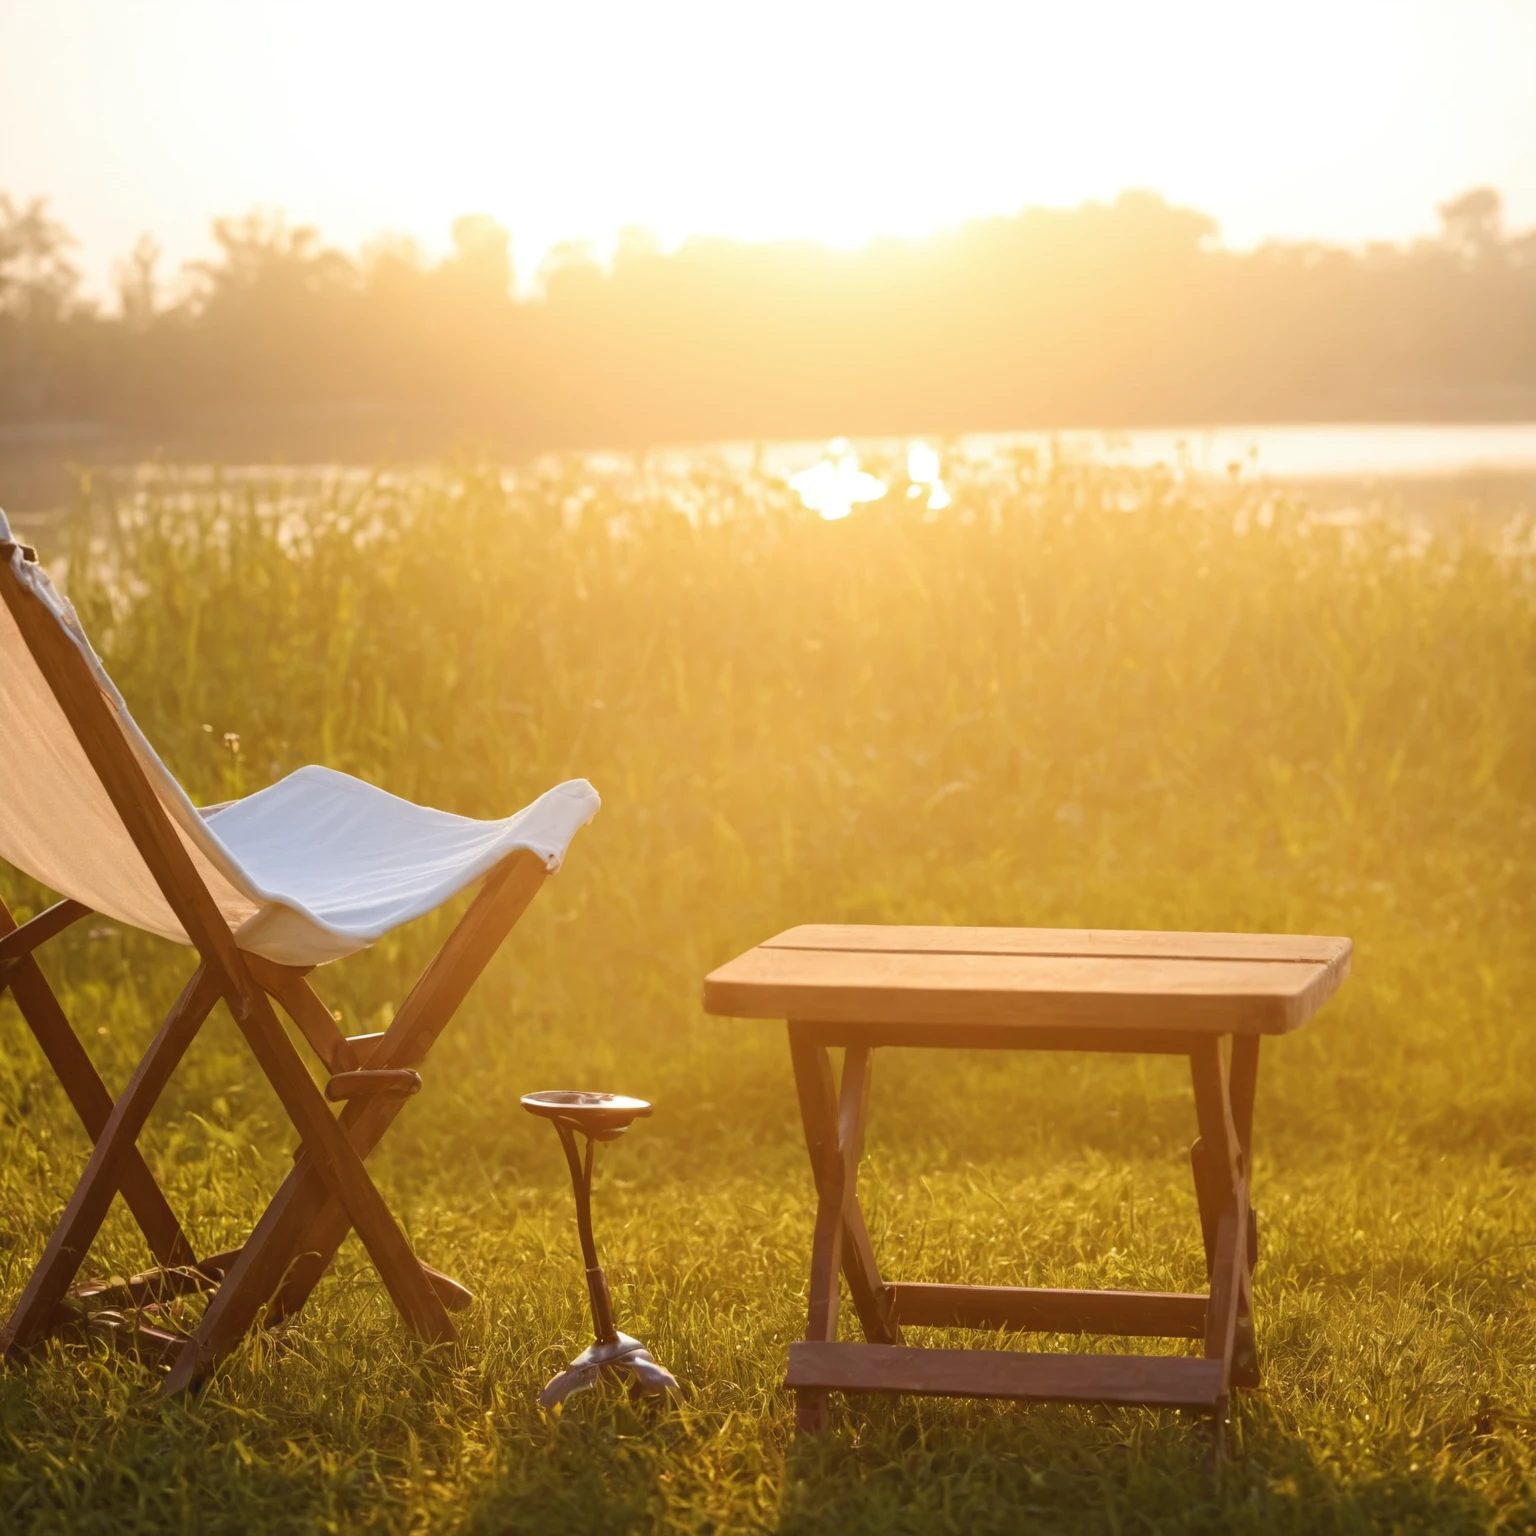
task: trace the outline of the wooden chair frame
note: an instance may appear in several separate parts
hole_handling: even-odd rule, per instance
[[[197,1289],[215,1291],[192,1338],[147,1332],[173,1362],[166,1391],[191,1388],[235,1345],[269,1302],[272,1318],[290,1315],[304,1302],[354,1227],[406,1324],[430,1344],[451,1344],[457,1336],[447,1313],[470,1300],[463,1287],[421,1264],[362,1163],[419,1082],[415,1070],[547,876],[543,861],[528,849],[512,854],[488,875],[475,899],[382,1035],[346,1039],[307,981],[307,968],[277,965],[241,951],[126,739],[84,655],[39,599],[0,560],[0,595],[119,816],[201,961],[114,1103],[36,964],[34,948],[88,912],[80,903],[63,901],[18,928],[7,911],[0,921],[0,987],[7,985],[95,1144],[84,1173],[0,1337],[0,1353],[15,1360],[67,1317],[70,1288],[116,1194],[121,1191],[162,1269],[117,1288],[85,1287],[76,1295],[132,1306]],[[294,1167],[242,1248],[199,1261],[135,1144],[148,1116],[211,1009],[222,998],[301,1139]],[[276,998],[331,1074],[325,1093],[317,1086],[273,1009]],[[346,1101],[338,1118],[327,1099]]]

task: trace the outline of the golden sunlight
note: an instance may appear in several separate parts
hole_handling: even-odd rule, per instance
[[[36,9],[0,48],[0,133],[13,193],[47,196],[80,239],[88,274],[102,277],[148,228],[173,262],[206,252],[210,217],[275,206],[349,250],[392,230],[441,255],[455,217],[481,210],[513,231],[519,280],[526,285],[551,245],[590,238],[601,253],[625,226],[649,228],[667,245],[701,233],[747,239],[806,237],[847,246],[883,233],[914,235],[1029,204],[1073,205],[1143,186],[1213,215],[1232,244],[1277,236],[1356,240],[1427,232],[1435,199],[1483,182],[1503,188],[1517,223],[1536,215],[1536,176],[1526,148],[1536,135],[1536,97],[1523,77],[1536,46],[1536,10],[1479,0],[1455,7],[1416,2],[1412,26],[1390,0],[1299,0],[1285,11],[1183,0],[1156,7],[1106,0],[1065,7],[958,0],[947,6],[789,1],[773,8],[666,0],[647,6],[491,6],[446,0],[425,20],[414,7],[349,0],[253,8],[164,0],[129,7],[81,0]]]
[[[715,1531],[1302,1530],[1536,1530],[1536,89],[1536,0],[774,0],[0,0],[0,1531]]]

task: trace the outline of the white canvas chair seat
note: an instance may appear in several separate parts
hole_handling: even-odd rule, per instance
[[[94,1303],[109,1334],[131,1313],[194,1289],[213,1293],[191,1336],[138,1319],[132,1337],[171,1366],[166,1391],[193,1387],[264,1314],[272,1321],[300,1308],[355,1229],[406,1323],[430,1345],[451,1345],[457,1336],[449,1314],[472,1299],[463,1286],[419,1262],[363,1163],[417,1089],[427,1054],[599,800],[584,779],[565,782],[506,820],[478,821],[414,805],[343,773],[309,766],[246,798],[200,813],[137,728],[66,603],[0,515],[0,857],[67,898],[19,926],[0,900],[0,989],[9,991],[95,1143],[84,1173],[0,1335],[0,1357],[18,1360],[62,1321]],[[136,1144],[151,1111],[214,1006],[222,1000],[301,1139],[289,1173],[241,1248],[199,1259]],[[91,910],[195,948],[199,963],[117,1099],[111,1097],[38,965],[33,951]],[[310,983],[311,967],[353,952],[474,884],[478,891],[383,1031],[346,1038]],[[112,1203],[121,1193],[160,1266],[128,1281],[70,1287]],[[279,1005],[325,1071],[322,1089],[277,1016]]]
[[[535,851],[553,873],[570,841],[599,808],[598,796],[586,780],[568,780],[504,821],[479,821],[416,805],[348,775],[320,767],[307,767],[206,817],[205,822],[244,873],[263,905],[234,932],[240,948],[289,965],[315,964],[350,953],[445,902],[519,848]]]
[[[479,821],[412,804],[346,774],[319,767],[304,767],[268,788],[206,814],[196,809],[134,722],[78,624],[71,606],[59,596],[40,566],[24,561],[18,550],[10,555],[11,569],[54,613],[85,656],[143,770],[241,949],[281,964],[311,967],[360,950],[392,929],[439,906],[519,849],[533,850],[553,873],[574,835],[599,809],[599,797],[586,780],[568,780],[505,820]],[[187,936],[121,819],[8,611],[0,606],[0,858],[93,911],[185,944]],[[12,539],[0,513],[0,543]]]

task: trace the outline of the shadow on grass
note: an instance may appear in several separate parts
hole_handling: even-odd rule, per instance
[[[927,1533],[1050,1532],[1260,1532],[1485,1531],[1497,1524],[1498,1512],[1486,1494],[1446,1467],[1387,1465],[1378,1472],[1342,1469],[1301,1437],[1252,1415],[1229,1427],[1229,1460],[1216,1463],[1211,1424],[1194,1416],[979,1404],[863,1400],[849,1404],[830,1435],[794,1443],[787,1454],[778,1531],[784,1536]]]
[[[480,1485],[458,1529],[468,1533],[571,1533],[576,1536],[611,1536],[630,1531],[655,1529],[665,1521],[660,1482],[666,1466],[666,1431],[654,1415],[632,1409],[615,1392],[550,1421],[540,1446],[538,1430],[522,1452]]]

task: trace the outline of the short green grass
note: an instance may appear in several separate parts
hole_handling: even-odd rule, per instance
[[[214,801],[318,760],[466,814],[503,814],[565,776],[590,776],[606,803],[466,1005],[373,1167],[422,1254],[476,1290],[459,1357],[429,1358],[407,1336],[356,1244],[297,1322],[251,1339],[194,1401],[159,1402],[154,1375],[104,1351],[58,1345],[0,1377],[0,1528],[48,1531],[1215,1531],[1512,1530],[1536,1524],[1536,1234],[1532,914],[1536,840],[1536,573],[1525,531],[1488,520],[1425,545],[1389,522],[1330,527],[1267,492],[1018,463],[976,472],[937,519],[896,494],[841,524],[820,524],[768,483],[699,467],[677,476],[554,464],[511,481],[471,466],[281,495],[218,484],[131,496],[88,486],[55,559],[141,723],[197,797]],[[703,1016],[699,982],[709,967],[791,922],[821,919],[1294,930],[1352,935],[1356,975],[1305,1032],[1265,1047],[1257,1120],[1258,1316],[1266,1385],[1236,1403],[1230,1463],[1214,1468],[1204,1425],[1172,1414],[881,1400],[839,1402],[831,1436],[796,1444],[781,1374],[802,1320],[812,1201],[781,1028]],[[1178,1062],[881,1053],[863,1188],[886,1269],[909,1278],[1194,1288],[1203,1276],[1187,1162],[1193,1112]],[[654,1099],[657,1115],[600,1157],[596,1215],[622,1322],[686,1383],[680,1403],[654,1414],[602,1390],[546,1420],[533,1397],[586,1335],[568,1187],[554,1136],[516,1109],[520,1092],[548,1086],[612,1087]],[[192,1049],[143,1145],[202,1249],[236,1243],[283,1172],[293,1138],[222,1013]],[[86,1144],[8,1000],[0,1006],[0,1291],[14,1299],[80,1169]],[[187,970],[187,953],[92,919],[45,950],[44,964],[110,1083],[121,1084]],[[443,936],[446,913],[317,978],[352,1033],[375,1025]],[[89,1266],[122,1273],[143,1263],[142,1241],[117,1210]],[[5,899],[33,911],[47,896],[7,873]]]

